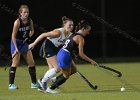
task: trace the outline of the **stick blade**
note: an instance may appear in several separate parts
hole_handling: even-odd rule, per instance
[[[96,85],[91,88],[94,90],[95,90],[99,87]]]
[[[96,90],[98,88],[97,84],[94,88]]]
[[[122,77],[122,73],[121,72],[118,76],[118,77]]]

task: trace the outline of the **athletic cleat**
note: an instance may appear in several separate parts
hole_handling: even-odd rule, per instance
[[[45,90],[47,89],[46,84],[46,82],[41,82],[41,79],[39,79],[38,82],[44,91]]]
[[[58,91],[51,89],[48,87],[46,90],[46,92],[54,94],[58,93]]]
[[[15,90],[19,88],[14,84],[9,84],[9,90]]]
[[[38,83],[31,83],[31,88],[35,89],[40,87]]]
[[[46,93],[44,89],[40,88],[38,88],[38,91],[41,92]]]

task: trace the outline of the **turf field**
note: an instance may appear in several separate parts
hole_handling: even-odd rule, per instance
[[[78,70],[84,75],[85,75],[88,80],[92,83],[98,85],[98,89],[96,90],[92,90],[82,79],[78,74],[72,75],[68,81],[64,84],[60,86],[58,90],[60,94],[52,94],[39,92],[35,89],[31,89],[30,86],[31,81],[26,66],[22,66],[18,67],[16,75],[15,83],[18,85],[19,89],[17,90],[8,90],[8,69],[6,72],[1,66],[0,69],[0,100],[139,100],[140,98],[140,63],[106,63],[105,65],[118,70],[122,72],[123,75],[122,78],[116,78],[114,73],[113,75],[104,70],[102,70],[89,64],[85,64],[77,65]],[[40,78],[45,72],[48,68],[49,67],[45,66],[38,65],[37,68],[37,78]],[[125,87],[127,91],[123,92],[120,92],[120,87]]]

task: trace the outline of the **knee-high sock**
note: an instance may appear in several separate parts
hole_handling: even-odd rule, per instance
[[[55,78],[57,79],[62,76],[64,75],[62,74],[59,75]]]
[[[46,82],[55,75],[56,75],[57,72],[55,68],[51,68],[53,69],[48,70],[45,74],[42,80],[42,82]]]
[[[12,67],[12,65],[9,70],[9,84],[14,84],[15,75],[16,71],[16,67]]]
[[[37,79],[36,78],[36,70],[35,66],[33,67],[29,67],[29,72],[32,82],[32,83],[36,83]]]
[[[54,89],[61,85],[61,84],[65,83],[67,79],[62,75],[58,78],[57,79],[51,86],[50,89]]]

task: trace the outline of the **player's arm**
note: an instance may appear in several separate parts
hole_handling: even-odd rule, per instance
[[[33,47],[39,43],[39,42],[45,38],[50,37],[50,38],[54,38],[59,37],[61,33],[60,32],[60,31],[56,29],[50,32],[43,33],[38,37],[37,38],[33,43],[29,45],[29,48],[35,48]]]
[[[34,33],[34,28],[32,19],[30,19],[30,30],[29,37],[33,37],[32,36]]]
[[[92,64],[98,64],[90,58],[84,54],[84,48],[83,50],[84,46],[84,42],[85,43],[84,39],[80,36],[77,37],[79,38],[77,38],[79,46],[78,45],[79,51],[79,56],[83,59],[91,63]]]
[[[17,52],[19,52],[17,47],[16,38],[16,37],[18,30],[20,24],[18,18],[14,23],[12,34],[12,40],[14,44],[16,51]]]

